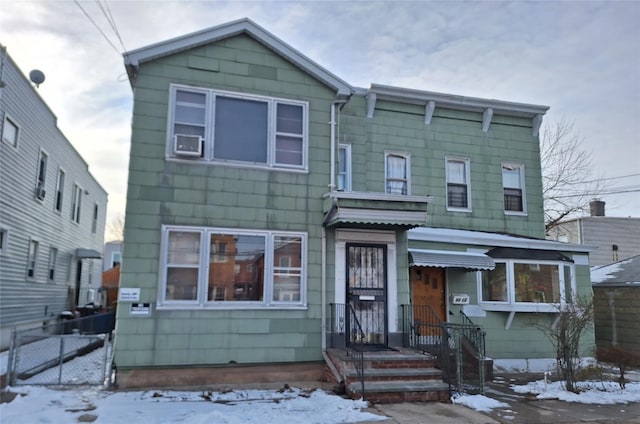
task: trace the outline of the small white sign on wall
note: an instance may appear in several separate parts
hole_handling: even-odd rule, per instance
[[[151,314],[151,303],[132,303],[130,307],[130,315],[133,316],[150,316]]]
[[[127,301],[136,302],[140,300],[140,288],[120,288],[119,291],[119,301]]]
[[[469,304],[469,295],[467,294],[452,294],[451,297],[451,303],[454,304],[460,304],[464,305]]]

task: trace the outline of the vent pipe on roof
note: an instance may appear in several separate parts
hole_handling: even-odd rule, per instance
[[[597,216],[605,216],[605,202],[598,199],[593,199],[590,203],[590,214],[592,217]]]

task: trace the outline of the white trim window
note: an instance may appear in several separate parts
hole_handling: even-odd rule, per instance
[[[80,223],[81,212],[82,196],[82,188],[75,183],[73,189],[73,194],[71,212],[71,220],[76,223]]]
[[[61,212],[62,208],[64,195],[65,173],[64,169],[59,169],[56,184],[56,192],[55,196],[54,207],[56,211]]]
[[[447,195],[447,209],[454,211],[471,211],[470,175],[470,160],[466,158],[462,158],[446,157],[446,173]]]
[[[208,308],[281,308],[306,306],[306,233],[171,226],[163,226],[161,267],[158,302],[161,307]]]
[[[92,226],[91,230],[92,234],[96,234],[97,230],[99,214],[99,207],[98,203],[94,203],[93,217],[92,222]]]
[[[389,152],[385,152],[385,192],[389,194],[410,195],[410,155],[406,153]]]
[[[36,269],[39,246],[39,242],[36,240],[30,239],[29,244],[27,262],[27,278],[35,278]]]
[[[344,191],[349,192],[352,190],[351,179],[351,144],[339,144],[338,151],[338,164],[337,187],[337,191]]]
[[[8,243],[8,230],[4,228],[0,228],[0,255],[5,253],[7,251]]]
[[[167,156],[171,158],[270,168],[307,169],[308,131],[308,103],[299,101],[262,96],[172,85],[170,91],[170,112],[168,134]]]
[[[47,166],[48,162],[48,156],[46,152],[41,149],[39,153],[39,158],[38,162],[36,183],[35,192],[35,198],[41,201],[44,200],[46,193],[45,189],[46,185]]]
[[[119,251],[115,251],[111,253],[111,268],[118,266],[121,264],[121,252]]]
[[[15,148],[17,148],[19,139],[20,131],[20,127],[12,119],[7,116],[5,116],[3,127],[2,136],[3,141]]]
[[[504,209],[506,214],[526,214],[526,202],[524,168],[524,164],[520,163],[502,163],[502,177],[504,201]]]
[[[48,277],[49,281],[54,281],[55,279],[56,268],[58,253],[58,249],[54,247],[50,247],[49,261],[48,266]]]
[[[573,263],[549,261],[535,261],[504,259],[495,259],[496,266],[494,270],[478,272],[478,292],[479,302],[485,310],[536,312],[554,312],[561,305],[574,302],[576,293],[575,268]]]

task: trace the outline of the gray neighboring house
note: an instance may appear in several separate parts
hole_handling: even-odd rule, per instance
[[[107,200],[107,193],[91,174],[86,163],[57,127],[57,118],[45,103],[32,84],[8,54],[6,48],[0,45],[0,204],[0,349],[8,348],[12,329],[29,328],[53,322],[59,318],[61,312],[92,301],[100,286]]]
[[[594,294],[595,332],[598,359],[616,362],[622,355],[631,364],[640,367],[640,255],[611,264],[593,268],[591,272]]]
[[[122,250],[123,242],[120,240],[116,241],[112,241],[105,243],[104,248],[103,266],[102,269],[103,272],[108,270],[118,265],[120,265],[122,256]]]
[[[595,200],[590,203],[590,216],[573,219],[562,222],[556,227],[550,230],[547,238],[568,243],[598,246],[598,249],[588,254],[591,266],[600,266],[609,264],[640,254],[640,217],[605,217],[605,201]]]

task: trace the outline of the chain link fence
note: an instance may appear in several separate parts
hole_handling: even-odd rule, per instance
[[[9,382],[13,386],[26,385],[104,385],[110,373],[111,339],[113,312],[105,314],[98,314],[78,319],[66,320],[32,329],[13,332],[8,362]],[[105,325],[103,319],[110,324]]]

